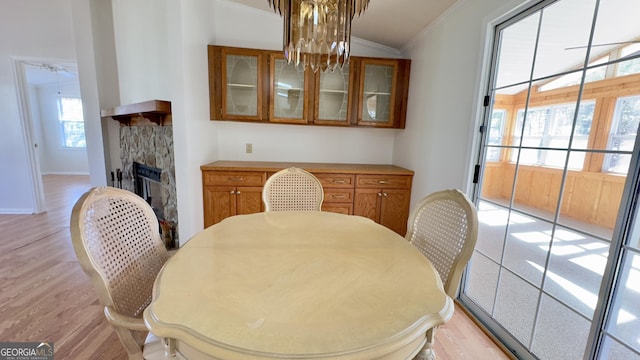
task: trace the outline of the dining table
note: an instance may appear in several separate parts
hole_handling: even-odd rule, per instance
[[[262,360],[267,359],[411,359],[420,353],[433,358],[433,329],[449,320],[453,316],[454,307],[452,299],[445,294],[440,278],[430,261],[404,238],[391,230],[365,217],[317,211],[284,211],[232,216],[197,233],[167,261],[155,280],[151,302],[144,312],[143,318],[150,332],[165,340],[165,351],[169,355],[184,359]]]

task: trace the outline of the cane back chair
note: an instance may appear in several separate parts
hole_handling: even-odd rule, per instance
[[[262,198],[265,205],[265,211],[320,211],[324,198],[323,188],[319,180],[312,174],[300,168],[291,167],[277,172],[267,179],[262,192]]]
[[[457,294],[463,271],[471,256],[477,239],[478,227],[477,211],[472,203],[461,191],[454,189],[435,192],[420,201],[410,215],[406,239],[426,256],[432,263],[440,275],[445,291],[450,297],[455,298]]]
[[[158,222],[153,210],[141,197],[129,191],[110,187],[95,187],[84,194],[75,204],[71,214],[70,229],[73,247],[82,269],[90,278],[97,291],[107,319],[114,329],[131,359],[161,359],[164,354],[164,348],[161,340],[149,333],[142,318],[143,312],[151,300],[153,284],[158,273],[169,256],[160,237]]]

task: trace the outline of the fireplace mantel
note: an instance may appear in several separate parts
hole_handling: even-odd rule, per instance
[[[124,126],[147,125],[154,125],[166,126],[172,124],[171,113],[171,102],[160,100],[150,100],[143,102],[128,104],[101,110],[101,117],[110,117]]]

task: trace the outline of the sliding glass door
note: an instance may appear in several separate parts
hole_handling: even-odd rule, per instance
[[[521,358],[559,359],[640,359],[640,260],[638,233],[623,231],[623,219],[630,214],[629,200],[634,192],[625,181],[638,170],[631,162],[640,118],[640,5],[638,0],[559,0],[541,2],[496,27],[492,66],[483,131],[484,136],[479,158],[480,172],[475,194],[480,223],[477,246],[465,276],[460,300],[471,310]],[[627,235],[636,240],[624,240]]]

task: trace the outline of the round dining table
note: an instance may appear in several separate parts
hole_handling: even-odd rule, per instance
[[[181,359],[336,359],[410,359],[423,350],[432,356],[433,328],[449,320],[454,312],[453,300],[445,294],[438,274],[428,259],[398,234],[364,217],[316,211],[288,212],[266,212],[230,217],[198,233],[179,249],[165,264],[156,279],[151,303],[144,312],[145,323],[153,334],[166,340],[166,351]]]

